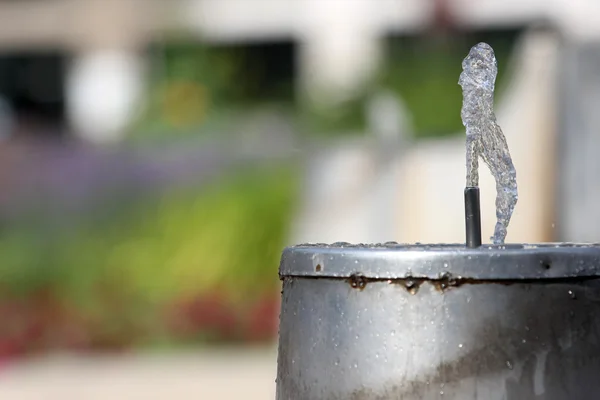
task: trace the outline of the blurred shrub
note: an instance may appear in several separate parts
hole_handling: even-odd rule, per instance
[[[507,78],[507,67],[514,44],[519,34],[519,30],[501,30],[497,31],[473,32],[466,34],[444,37],[408,36],[390,37],[385,42],[385,56],[383,64],[372,82],[356,92],[354,96],[333,107],[322,109],[316,108],[309,104],[302,105],[299,115],[306,132],[329,135],[334,134],[360,133],[368,129],[365,113],[365,106],[371,94],[380,88],[393,91],[401,98],[411,114],[411,119],[416,137],[433,137],[457,133],[463,129],[460,114],[463,96],[457,81],[462,70],[462,61],[472,45],[484,40],[492,45],[495,51],[499,66],[499,72],[496,84],[498,89],[496,93],[501,95],[503,85]]]
[[[272,42],[245,44],[209,44],[183,36],[170,38],[153,46],[150,50],[150,55],[153,62],[148,103],[137,132],[146,137],[179,134],[214,134],[216,130],[227,131],[234,119],[231,115],[272,104],[283,105],[291,108],[294,98],[294,47],[292,42]]]
[[[116,348],[162,342],[222,340],[270,340],[276,333],[278,286],[277,269],[279,258],[288,230],[296,187],[295,175],[289,168],[274,170],[248,170],[215,182],[200,192],[190,188],[168,193],[157,199],[144,199],[101,218],[90,218],[68,228],[24,227],[7,230],[0,244],[3,262],[0,266],[0,319],[0,354],[18,350],[55,347]]]
[[[321,135],[325,136],[342,135],[363,134],[367,127],[366,122],[365,107],[368,95],[368,89],[363,89],[354,94],[353,96],[337,104],[325,107],[321,107],[308,103],[303,105],[298,112],[300,121],[304,131],[311,135]]]
[[[279,42],[256,44],[212,45],[197,41],[173,38],[153,48],[154,64],[148,109],[141,123],[145,137],[151,132],[158,135],[178,133],[211,133],[228,130],[232,115],[275,103],[294,110],[297,122],[305,133],[325,135],[363,132],[367,128],[364,113],[365,103],[371,93],[379,87],[397,92],[411,113],[416,135],[420,137],[445,135],[459,132],[462,128],[460,117],[461,91],[457,83],[461,68],[461,63],[471,46],[480,41],[486,41],[494,47],[499,64],[498,89],[502,88],[512,48],[521,31],[517,29],[461,32],[452,36],[434,37],[422,35],[389,37],[384,43],[384,61],[377,77],[354,95],[336,106],[320,109],[308,101],[299,105],[295,100],[296,60],[297,47],[291,42]]]

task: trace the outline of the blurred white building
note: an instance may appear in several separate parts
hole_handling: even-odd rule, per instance
[[[426,29],[441,5],[447,10],[456,24],[473,27],[508,26],[522,26],[537,20],[546,20],[554,23],[569,35],[582,39],[600,38],[600,3],[594,0],[429,0],[108,0],[23,0],[19,1],[0,1],[0,56],[17,52],[31,54],[54,49],[64,55],[67,63],[64,80],[64,113],[68,123],[78,131],[96,141],[117,139],[132,119],[144,94],[145,46],[160,39],[165,32],[175,30],[186,32],[208,42],[229,43],[254,43],[272,41],[291,41],[298,45],[298,93],[314,101],[335,102],[358,88],[371,77],[382,57],[381,38],[393,32],[406,32]]]

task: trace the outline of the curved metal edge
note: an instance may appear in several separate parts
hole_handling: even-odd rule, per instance
[[[307,277],[348,278],[357,275],[372,279],[406,279],[410,278],[437,279],[516,280],[547,279],[557,279],[600,276],[600,245],[594,244],[555,243],[535,244],[511,244],[503,246],[487,245],[474,249],[467,248],[463,245],[401,245],[395,244],[373,245],[353,245],[337,243],[333,245],[304,245],[289,247],[284,250],[281,259],[279,274],[281,278],[288,276]]]

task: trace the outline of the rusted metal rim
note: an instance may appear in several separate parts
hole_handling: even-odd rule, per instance
[[[484,245],[479,248],[467,248],[461,244],[422,244],[408,245],[391,243],[369,245],[363,244],[355,245],[347,243],[323,244],[306,244],[286,248],[283,253],[279,271],[281,277],[293,276],[304,277],[324,277],[345,279],[358,276],[377,280],[414,278],[419,279],[444,280],[449,279],[499,281],[584,278],[600,278],[600,244],[555,243],[529,244]]]

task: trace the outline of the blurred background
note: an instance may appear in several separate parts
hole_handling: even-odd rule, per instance
[[[471,46],[483,40],[494,47],[499,64],[496,109],[517,169],[520,198],[508,234],[508,242],[598,241],[600,237],[600,161],[600,5],[592,0],[55,0],[1,0],[0,7],[0,393],[1,399],[239,399],[274,399],[279,285],[277,271],[280,253],[285,245],[303,242],[463,242],[464,133],[460,119],[461,91],[457,83],[462,61]],[[493,232],[495,187],[490,174],[482,171],[483,228],[490,237]]]

